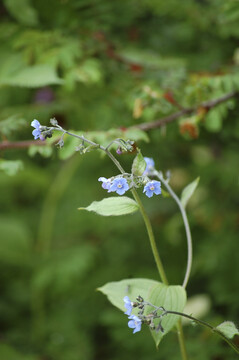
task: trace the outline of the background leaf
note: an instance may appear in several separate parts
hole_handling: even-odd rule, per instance
[[[35,65],[21,69],[17,72],[8,77],[4,77],[0,78],[0,86],[16,86],[34,88],[41,87],[49,85],[58,84],[62,84],[63,80],[59,78],[54,68],[46,64],[42,64],[38,65]]]
[[[21,23],[25,25],[32,26],[36,26],[38,23],[38,15],[35,8],[31,5],[31,0],[5,0],[3,1],[7,9],[14,18]]]

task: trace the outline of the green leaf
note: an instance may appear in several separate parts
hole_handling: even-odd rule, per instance
[[[31,4],[31,0],[4,0],[4,3],[7,9],[11,15],[23,25],[34,26],[38,24],[38,15],[35,9]]]
[[[141,140],[146,142],[147,143],[149,142],[149,138],[148,134],[144,131],[140,129],[134,128],[133,127],[128,129],[124,132],[124,134],[125,138],[130,139],[136,141],[141,141]]]
[[[219,132],[222,128],[223,119],[218,107],[209,111],[207,115],[206,114],[205,126],[208,131],[213,132]]]
[[[4,171],[7,175],[12,176],[16,175],[19,171],[23,169],[23,165],[22,161],[18,160],[2,160],[1,158],[0,163],[0,170]]]
[[[48,145],[39,145],[41,146],[35,145],[33,145],[29,147],[28,151],[28,155],[32,157],[39,153],[42,157],[47,158],[51,156],[53,152],[53,150],[52,146]]]
[[[132,167],[132,174],[137,176],[141,176],[144,172],[146,168],[146,161],[145,161],[143,156],[139,150],[138,153],[133,162]]]
[[[95,59],[89,59],[84,62],[84,63],[73,70],[75,79],[80,82],[87,83],[97,83],[101,81],[102,75],[102,71],[100,66],[100,62]]]
[[[91,211],[103,216],[118,216],[133,213],[138,210],[138,205],[133,199],[123,196],[119,197],[114,197],[106,198],[100,201],[95,201],[85,208],[77,208],[80,210],[84,210]]]
[[[97,289],[105,294],[111,303],[122,311],[125,311],[124,303],[123,299],[125,295],[129,296],[130,300],[135,301],[136,297],[140,295],[146,301],[148,301],[157,306],[163,306],[167,310],[183,312],[186,301],[186,294],[184,289],[180,286],[168,286],[156,281],[148,279],[138,278],[140,279],[126,279],[121,281],[108,283]],[[162,325],[164,329],[164,333],[152,331],[152,335],[155,341],[157,346],[161,340],[174,326],[177,323],[179,316],[169,314],[163,318]],[[137,315],[138,310],[134,308],[133,314]],[[152,309],[149,306],[146,313],[150,313]],[[156,324],[160,320],[155,320]]]
[[[233,322],[230,321],[226,321],[222,323],[215,328],[217,330],[227,337],[228,339],[232,339],[235,335],[239,335],[239,332],[237,328]]]
[[[148,300],[149,294],[150,289],[151,289],[159,284],[157,281],[143,278],[136,279],[125,279],[120,281],[114,282],[110,282],[99,288],[97,290],[102,292],[109,300],[112,304],[121,310],[125,312],[124,302],[123,300],[124,296],[128,295],[131,300],[134,301],[138,295],[143,296],[144,300]]]
[[[183,189],[181,197],[181,202],[183,207],[185,208],[189,200],[195,191],[200,179],[200,177],[197,178]]]
[[[33,88],[56,84],[62,84],[63,80],[59,78],[54,67],[50,66],[46,64],[39,64],[41,65],[36,65],[23,68],[14,73],[10,74],[6,77],[2,76],[0,80],[0,86],[6,86],[4,85],[15,86],[26,87]]]
[[[182,312],[184,309],[186,302],[186,293],[183,287],[179,286],[167,286],[161,283],[157,284],[150,292],[148,301],[153,304],[157,306],[163,306],[167,310]],[[158,346],[162,338],[175,326],[179,319],[179,315],[167,314],[162,320],[161,324],[164,330],[164,332],[159,331],[159,332],[152,331],[152,335],[154,339],[157,347]],[[153,309],[149,307],[147,313],[150,313]],[[159,319],[154,321],[156,326],[158,325]]]

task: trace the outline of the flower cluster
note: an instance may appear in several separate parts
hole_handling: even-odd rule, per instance
[[[139,319],[136,315],[132,315],[131,313],[136,303],[131,302],[131,301],[128,296],[125,296],[124,299],[124,305],[126,309],[126,310],[125,314],[128,315],[128,319],[130,320],[128,323],[129,328],[135,329],[133,330],[133,334],[140,331],[141,329],[142,322],[140,318]]]
[[[108,179],[104,177],[101,177],[97,180],[102,182],[102,188],[110,192],[115,192],[119,195],[124,195],[126,191],[133,187],[138,187],[144,185],[143,193],[145,193],[147,197],[151,198],[154,194],[157,195],[161,194],[161,185],[160,181],[152,180],[148,179],[148,175],[154,175],[154,170],[155,164],[153,158],[144,157],[146,164],[146,168],[142,175],[143,176],[135,176],[128,174],[121,175]],[[48,137],[51,137],[54,129],[53,127],[42,126],[38,120],[34,119],[31,123],[31,126],[35,128],[32,132],[35,140],[39,138],[39,139],[44,140]],[[63,137],[65,132],[62,128],[58,126],[56,119],[51,119],[50,121],[53,126],[59,128],[64,132],[60,140],[57,144],[59,147],[63,147],[64,145]],[[130,151],[132,147],[133,143],[132,141],[125,141],[121,139],[120,145],[126,150]],[[76,150],[84,153],[88,151],[82,143]]]
[[[102,188],[106,190],[108,190],[108,192],[115,192],[119,195],[123,195],[129,188],[129,187],[128,183],[126,179],[122,177],[118,178],[115,178],[112,182],[111,179],[107,179],[103,177],[101,177],[97,180],[102,182]]]
[[[108,179],[104,177],[101,177],[97,180],[102,182],[102,188],[111,192],[115,192],[119,195],[122,195],[128,190],[132,187],[138,187],[144,184],[143,194],[144,192],[147,197],[151,198],[154,194],[157,195],[161,194],[161,182],[154,180],[149,180],[148,175],[153,175],[154,167],[155,166],[153,158],[143,157],[146,162],[146,168],[142,176],[132,179],[129,174],[127,174],[128,178],[127,179],[121,175],[118,177]]]
[[[167,311],[162,307],[158,307],[148,302],[145,302],[143,298],[140,296],[136,297],[137,302],[132,302],[129,298],[128,296],[125,296],[123,300],[124,300],[124,305],[126,309],[126,311],[124,314],[128,315],[128,327],[135,330],[133,330],[133,334],[140,331],[141,329],[142,324],[146,324],[151,328],[149,329],[153,330],[164,332],[164,330],[161,324],[161,323],[163,316],[167,315]],[[144,315],[145,307],[149,306],[154,308],[155,309],[148,314],[149,315]],[[132,310],[137,307],[139,309],[137,317],[136,315],[132,315]],[[159,319],[159,321],[156,328],[154,322],[155,319]],[[158,315],[158,311],[162,312],[160,313],[162,314]]]

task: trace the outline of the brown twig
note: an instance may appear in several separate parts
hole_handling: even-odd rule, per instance
[[[38,141],[30,140],[28,141],[20,141],[16,142],[4,141],[1,143],[0,144],[0,150],[14,149],[27,148],[33,145],[42,146],[46,145],[46,142],[42,141]]]
[[[159,128],[169,123],[170,123],[186,114],[190,114],[194,113],[197,109],[202,108],[203,108],[208,111],[212,108],[230,99],[239,95],[239,91],[233,91],[218,98],[203,102],[197,106],[183,109],[175,113],[169,115],[161,119],[146,123],[142,123],[134,126],[142,130],[147,131],[152,129]]]
[[[145,131],[148,131],[152,129],[159,128],[167,124],[172,122],[186,114],[191,114],[196,111],[200,108],[202,108],[208,111],[218,105],[230,99],[239,95],[239,91],[233,91],[218,98],[203,102],[197,106],[183,109],[177,112],[165,117],[155,121],[147,123],[142,123],[137,125],[131,126],[134,128],[138,128]],[[32,145],[43,146],[47,144],[47,142],[30,140],[31,141],[23,141],[15,142],[3,141],[0,145],[0,150],[13,149],[27,148]]]

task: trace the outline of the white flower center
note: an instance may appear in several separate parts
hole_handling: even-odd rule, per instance
[[[153,185],[151,185],[150,190],[153,191],[155,189]]]
[[[117,186],[118,188],[122,188],[122,184],[118,184]]]

